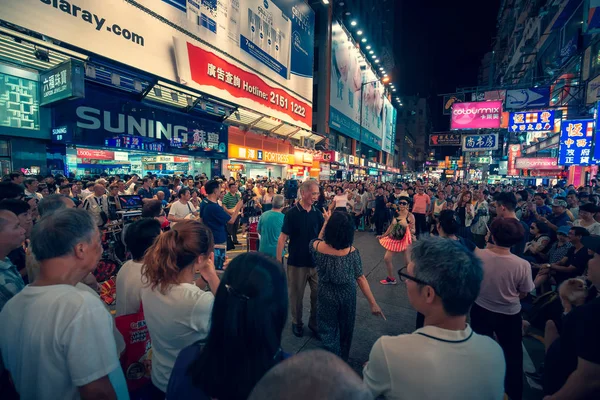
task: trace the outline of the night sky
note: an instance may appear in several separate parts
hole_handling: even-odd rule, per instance
[[[402,22],[396,26],[395,53],[396,68],[393,79],[398,85],[400,95],[417,95],[429,98],[435,131],[448,130],[449,119],[441,113],[442,100],[436,94],[455,92],[457,87],[476,86],[479,66],[483,55],[491,49],[492,38],[496,35],[496,20],[501,0],[470,0],[452,1],[444,0],[414,1],[398,0],[397,20]]]

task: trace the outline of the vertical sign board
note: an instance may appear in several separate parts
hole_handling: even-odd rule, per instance
[[[49,70],[40,73],[41,88],[40,105],[45,106],[65,99],[80,98],[85,97],[85,74],[83,62],[70,59]]]
[[[508,151],[508,156],[507,169],[506,174],[510,176],[515,176],[519,175],[519,171],[516,167],[516,159],[521,156],[521,144],[510,144]]]
[[[592,159],[591,154],[592,140],[595,127],[593,120],[568,120],[561,123],[561,131],[558,164],[568,166],[574,165],[585,166],[590,164]]]

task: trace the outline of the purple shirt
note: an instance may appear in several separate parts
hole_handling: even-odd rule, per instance
[[[531,268],[529,262],[513,254],[500,255],[487,249],[476,249],[474,254],[482,260],[482,264],[484,275],[479,295],[475,303],[481,307],[493,312],[508,315],[514,315],[520,312],[521,308],[519,293],[528,293],[534,289],[534,285],[531,274]]]

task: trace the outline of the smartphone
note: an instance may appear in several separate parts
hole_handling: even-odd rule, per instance
[[[223,269],[226,256],[226,247],[215,246],[214,251],[214,261],[215,269],[218,271],[222,271]]]

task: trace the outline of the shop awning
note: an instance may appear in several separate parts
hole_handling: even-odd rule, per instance
[[[297,147],[301,146],[302,137],[310,139],[316,144],[324,140],[324,136],[297,126],[214,97],[171,81],[167,81],[146,73],[117,65],[107,60],[81,53],[38,38],[15,30],[0,26],[0,59],[9,63],[41,71],[51,68],[71,58],[79,59],[86,62],[86,79],[92,82],[130,93],[139,95],[138,99],[166,105],[187,113],[197,114],[221,121],[249,131],[253,131],[269,136],[288,140]]]

